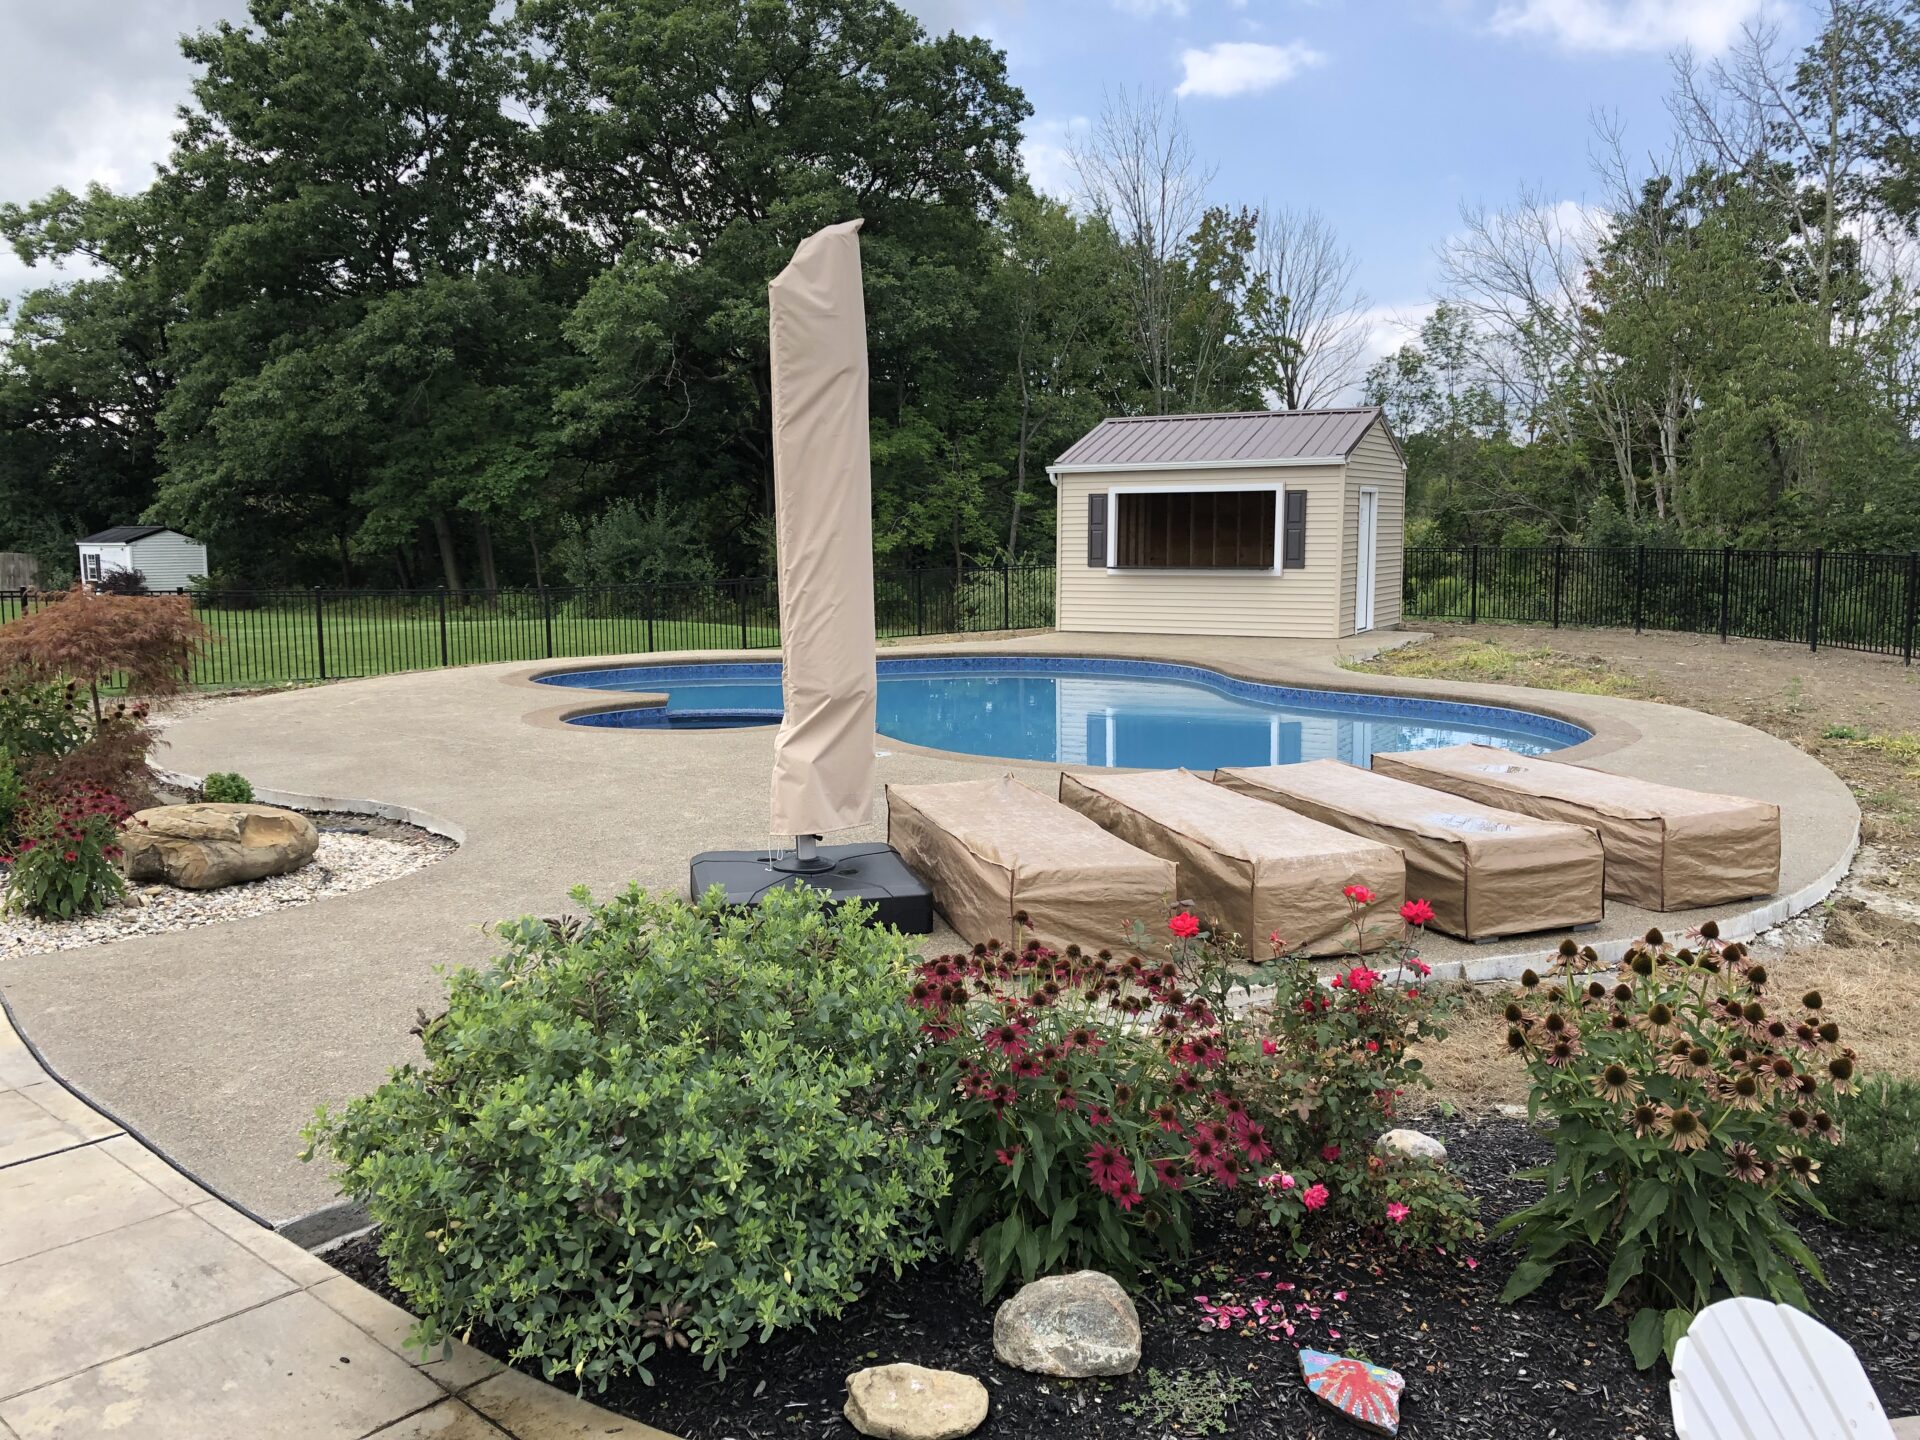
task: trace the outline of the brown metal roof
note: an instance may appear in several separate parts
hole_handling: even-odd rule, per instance
[[[1382,412],[1376,407],[1193,415],[1108,418],[1066,450],[1056,462],[1056,469],[1095,466],[1130,466],[1146,468],[1162,465],[1320,460],[1335,463],[1344,461]]]

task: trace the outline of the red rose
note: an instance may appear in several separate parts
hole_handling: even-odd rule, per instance
[[[1434,919],[1434,912],[1429,902],[1423,899],[1414,899],[1406,902],[1401,908],[1401,917],[1408,924],[1414,926],[1425,926]]]
[[[1183,911],[1174,915],[1168,922],[1168,927],[1175,936],[1181,938],[1191,938],[1199,932],[1200,924],[1196,917],[1188,912]]]
[[[1377,897],[1371,889],[1363,884],[1355,884],[1344,887],[1343,894],[1348,900],[1356,905],[1363,906],[1373,903]]]

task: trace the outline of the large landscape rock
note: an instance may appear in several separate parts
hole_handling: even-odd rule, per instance
[[[127,874],[132,881],[161,881],[190,890],[208,890],[296,870],[311,861],[318,847],[318,832],[311,821],[295,812],[258,804],[201,803],[159,807],[138,811],[127,824],[124,843]]]
[[[956,1440],[977,1428],[987,1416],[989,1396],[979,1379],[957,1372],[931,1369],[906,1362],[861,1369],[848,1377],[844,1416],[862,1434],[884,1440]]]
[[[1141,1358],[1141,1329],[1135,1306],[1120,1284],[1103,1273],[1091,1270],[1033,1281],[1000,1307],[994,1321],[994,1350],[1001,1363],[1035,1373],[1066,1377],[1123,1375],[1135,1371]]]

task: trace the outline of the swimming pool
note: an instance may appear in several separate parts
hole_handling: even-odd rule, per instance
[[[1145,661],[1079,658],[984,656],[879,659],[878,729],[885,738],[928,748],[1016,760],[1131,768],[1211,768],[1337,758],[1366,766],[1376,752],[1424,749],[1478,741],[1532,756],[1589,739],[1589,732],[1567,722],[1519,710],[1438,700],[1258,684],[1197,667]],[[602,728],[714,728],[778,723],[782,705],[778,662],[725,662],[574,671],[542,676],[541,683],[584,690],[665,693],[666,707],[635,707],[575,715],[569,723]]]

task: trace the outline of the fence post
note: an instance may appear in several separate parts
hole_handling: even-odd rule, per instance
[[[1469,623],[1477,623],[1478,618],[1479,560],[1480,547],[1477,543],[1470,546],[1469,555]]]
[[[744,649],[748,648],[748,634],[746,580],[742,579],[737,584],[737,596],[740,644],[740,648]]]
[[[1719,618],[1719,637],[1722,643],[1727,642],[1730,631],[1730,587],[1733,547],[1723,545],[1722,554]]]
[[[1562,597],[1566,546],[1563,540],[1556,545],[1554,560],[1551,608],[1551,624],[1553,628],[1559,628],[1561,623]]]
[[[1810,651],[1817,651],[1820,630],[1824,549],[1816,548],[1813,554],[1813,568],[1809,619],[1808,640]]]
[[[1641,633],[1643,626],[1643,608],[1646,549],[1644,545],[1636,546],[1636,555],[1633,609],[1634,627],[1635,633]]]
[[[917,637],[925,634],[924,609],[923,571],[916,569],[913,573],[915,618],[914,633]]]
[[[313,588],[313,597],[318,673],[318,678],[324,681],[327,677],[322,594],[320,587]]]
[[[450,666],[447,601],[447,588],[443,584],[438,591],[438,620],[441,660],[442,667]]]
[[[542,606],[545,634],[546,656],[549,660],[554,658],[555,652],[553,629],[553,617],[549,590],[542,584],[539,588]]]
[[[1003,623],[1001,629],[1005,631],[1012,629],[1011,620],[1011,572],[1008,566],[1003,565],[1001,570],[1003,599]]]
[[[1920,568],[1920,552],[1910,552],[1907,558],[1904,662],[1911,667],[1914,658],[1916,631],[1916,618],[1920,613]]]

